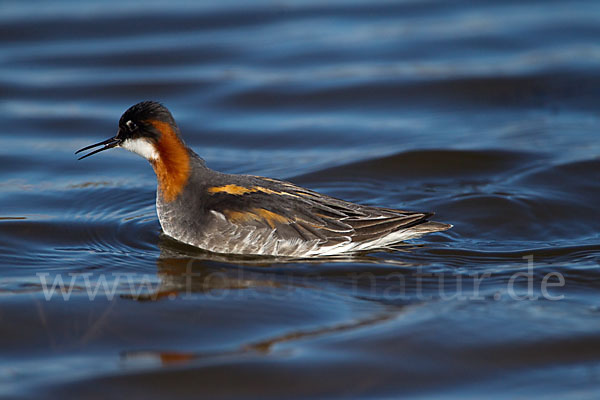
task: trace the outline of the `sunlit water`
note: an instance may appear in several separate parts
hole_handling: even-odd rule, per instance
[[[555,1],[439,2],[435,1],[363,2],[149,2],[5,1],[0,8],[0,116],[0,395],[29,398],[185,397],[387,398],[401,396],[441,398],[524,397],[598,398],[600,394],[600,237],[600,115],[600,3]],[[324,260],[286,260],[216,256],[177,243],[161,234],[154,207],[155,177],[146,161],[118,149],[77,163],[74,150],[114,135],[119,116],[130,104],[149,99],[162,101],[171,109],[187,141],[215,170],[280,177],[331,195],[366,204],[405,209],[436,211],[436,220],[454,224],[454,229],[405,243],[395,251]],[[60,277],[66,288],[49,292]]]

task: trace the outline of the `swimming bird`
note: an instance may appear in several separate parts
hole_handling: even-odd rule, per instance
[[[126,149],[147,159],[153,168],[157,178],[156,210],[163,233],[179,241],[216,253],[302,257],[326,256],[382,249],[410,238],[416,238],[428,233],[448,230],[451,225],[428,220],[434,213],[406,211],[355,204],[319,193],[288,182],[259,176],[226,174],[212,170],[181,138],[178,126],[169,110],[159,102],[145,101],[132,106],[124,112],[119,121],[117,135],[109,139],[80,149],[76,153],[101,146],[78,159],[83,159],[99,152],[118,147]]]

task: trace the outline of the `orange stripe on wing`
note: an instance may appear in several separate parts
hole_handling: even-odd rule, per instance
[[[253,208],[248,211],[243,211],[225,210],[224,213],[228,219],[232,222],[237,223],[242,223],[250,221],[261,221],[265,222],[273,229],[275,229],[277,223],[288,223],[292,221],[282,215],[270,211],[262,208]]]
[[[248,193],[256,192],[257,190],[253,188],[248,188],[240,186],[233,184],[221,186],[216,187],[212,187],[208,188],[208,192],[212,194],[219,193],[224,193],[234,195],[242,195]]]
[[[255,213],[247,211],[241,211],[225,210],[224,213],[228,219],[232,222],[237,223],[241,223],[246,222],[252,220],[259,220],[259,217]]]
[[[296,195],[291,193],[285,192],[281,192],[258,186],[251,187],[249,188],[233,184],[227,184],[229,185],[211,187],[206,190],[211,194],[224,193],[234,195],[243,195],[249,193],[253,193],[260,192],[268,194],[273,194],[277,195],[295,197],[299,197]]]
[[[290,220],[283,216],[279,214],[260,208],[254,208],[253,211],[255,212],[267,222],[271,228],[275,228],[275,223],[289,223]]]

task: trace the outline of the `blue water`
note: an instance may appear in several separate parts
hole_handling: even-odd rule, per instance
[[[600,235],[600,3],[595,1],[279,1],[132,2],[134,1],[4,1],[0,7],[0,393],[8,398],[309,398],[598,398],[600,394]],[[396,250],[336,259],[298,261],[218,256],[185,246],[161,234],[154,206],[156,181],[148,162],[119,149],[77,162],[73,151],[114,135],[121,112],[141,100],[160,100],[171,110],[187,143],[216,170],[285,179],[330,195],[365,204],[404,209],[436,211],[436,220],[454,224],[454,229],[408,242]],[[65,286],[50,292],[59,278]]]

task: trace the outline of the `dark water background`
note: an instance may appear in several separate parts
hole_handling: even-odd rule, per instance
[[[0,394],[10,398],[217,398],[239,396],[251,398],[391,398],[395,397],[456,398],[600,398],[600,132],[600,1],[288,1],[140,2],[14,1],[0,3]],[[155,179],[151,168],[140,158],[118,149],[77,163],[73,150],[114,135],[119,116],[128,106],[145,99],[161,100],[172,110],[187,142],[217,170],[284,178],[330,195],[368,204],[436,212],[438,220],[454,224],[454,229],[409,242],[398,251],[375,253],[350,259],[292,263],[279,260],[218,258],[162,238],[154,207]],[[43,290],[58,277],[74,284],[71,294]]]

